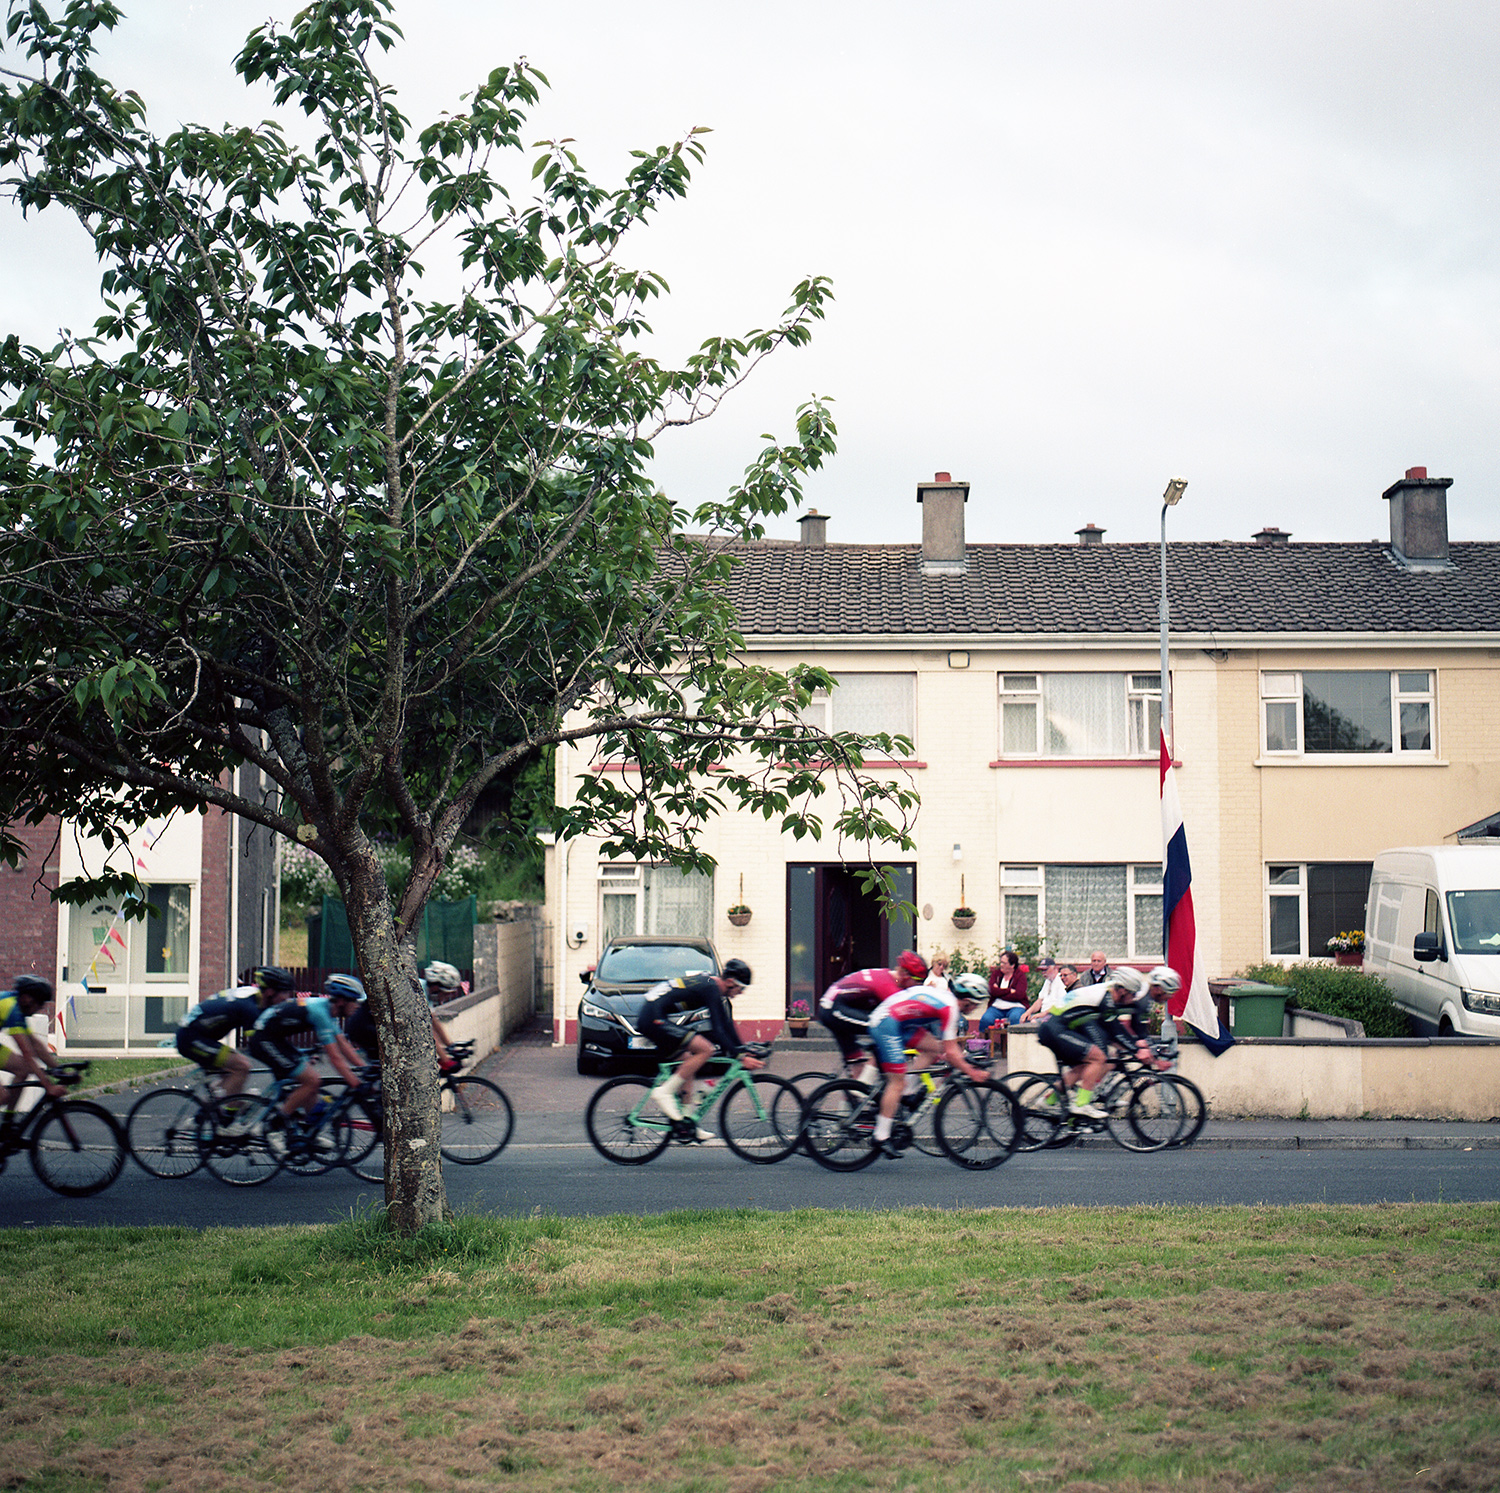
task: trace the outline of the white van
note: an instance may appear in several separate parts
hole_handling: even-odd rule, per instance
[[[1383,977],[1420,1034],[1500,1037],[1500,846],[1449,846],[1392,849],[1379,854],[1374,862],[1366,910],[1364,971]]]

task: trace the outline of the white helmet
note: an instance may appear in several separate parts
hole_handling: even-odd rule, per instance
[[[1182,980],[1178,973],[1170,967],[1163,965],[1153,968],[1147,977],[1149,984],[1158,988],[1163,994],[1170,996],[1178,993],[1182,987]]]
[[[950,988],[959,1000],[986,1001],[989,997],[988,983],[983,977],[975,973],[964,973],[952,977],[949,982]]]
[[[1122,966],[1113,970],[1105,983],[1108,987],[1134,997],[1138,997],[1145,993],[1147,986],[1147,981],[1138,971],[1127,966]]]
[[[436,961],[429,965],[425,973],[425,980],[430,987],[443,990],[457,990],[461,988],[462,982],[461,974],[457,968],[446,962]]]

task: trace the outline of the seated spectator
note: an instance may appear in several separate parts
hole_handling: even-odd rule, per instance
[[[1027,1007],[1027,974],[1017,954],[1010,949],[1000,955],[1000,963],[990,971],[989,984],[991,1003],[979,1020],[979,1031],[987,1034],[992,1026],[999,1025],[1002,1029],[1024,1018]]]
[[[1041,1020],[1067,1006],[1071,999],[1073,990],[1081,985],[1076,967],[1070,965],[1058,966],[1050,959],[1044,959],[1040,965],[1045,978],[1035,1000],[1028,1006],[1021,1019],[1027,1021]]]

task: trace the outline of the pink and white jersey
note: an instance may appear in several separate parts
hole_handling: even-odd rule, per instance
[[[856,1009],[871,1010],[901,990],[897,978],[889,968],[875,968],[854,971],[835,982],[824,992],[819,1005],[824,1009],[831,1009],[837,999]]]
[[[925,1026],[945,1041],[956,1040],[961,1012],[957,1000],[947,991],[923,985],[893,995],[885,1000],[871,1013],[870,1024],[872,1032],[879,1022],[888,1017],[905,1027]]]

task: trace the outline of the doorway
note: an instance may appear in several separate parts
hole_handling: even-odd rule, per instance
[[[865,892],[861,879],[865,866],[838,864],[792,864],[787,867],[788,949],[788,1011],[793,1001],[804,1000],[812,1010],[826,987],[856,969],[889,966],[902,951],[915,948],[915,926],[909,916],[887,914],[875,892]],[[915,901],[915,866],[890,865],[898,898],[909,904]]]

